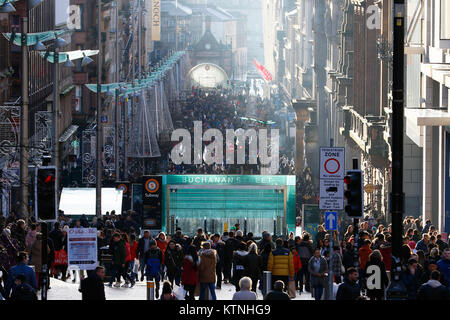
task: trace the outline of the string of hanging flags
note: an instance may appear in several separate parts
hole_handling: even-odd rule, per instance
[[[101,93],[107,93],[112,96],[115,96],[117,91],[116,89],[119,89],[118,96],[126,96],[130,94],[135,94],[139,91],[149,88],[153,87],[159,81],[166,76],[166,75],[181,58],[185,55],[185,50],[176,52],[162,63],[156,70],[148,74],[146,78],[142,79],[135,79],[135,83],[130,82],[126,82],[103,84],[101,86]],[[90,91],[97,93],[98,88],[98,84],[84,84]]]

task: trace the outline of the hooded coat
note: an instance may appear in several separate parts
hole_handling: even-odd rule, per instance
[[[206,249],[199,252],[200,259],[199,272],[199,283],[215,283],[216,279],[216,267],[217,259],[215,250],[211,249]]]

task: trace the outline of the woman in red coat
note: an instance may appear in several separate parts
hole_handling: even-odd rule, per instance
[[[198,282],[198,267],[200,263],[200,259],[196,251],[195,247],[191,245],[188,249],[185,257],[184,258],[182,270],[182,279],[181,283],[186,291],[186,295],[185,300],[195,300],[195,289]]]
[[[164,232],[160,232],[156,240],[157,245],[159,249],[160,249],[163,256],[163,260],[162,263],[164,263],[164,255],[166,251],[168,244],[167,239],[166,241],[166,236]]]
[[[300,286],[299,285],[302,275],[300,272],[302,268],[302,266],[300,258],[298,253],[295,247],[291,247],[291,251],[293,258],[294,269],[295,275],[295,284],[297,289],[295,290],[299,290]]]

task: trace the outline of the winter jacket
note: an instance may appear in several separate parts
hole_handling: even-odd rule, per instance
[[[444,275],[447,282],[448,283],[450,284],[450,260],[445,260],[447,259],[441,258],[437,263],[438,268],[441,273],[442,274]]]
[[[158,238],[157,240],[156,238],[156,241],[157,245],[161,252],[163,257],[162,261],[164,264],[164,255],[166,251],[168,244],[169,243],[165,240],[163,241]]]
[[[429,281],[422,285],[419,289],[417,295],[417,300],[450,300],[450,291],[437,280],[429,280]]]
[[[255,253],[249,253],[248,255],[244,256],[244,263],[245,275],[251,278],[252,279],[260,279],[263,269],[263,258]]]
[[[417,294],[420,284],[420,279],[417,271],[414,275],[408,270],[401,272],[401,280],[403,283],[408,293],[408,300],[416,300]]]
[[[213,249],[215,249],[217,254],[217,263],[216,267],[222,267],[224,263],[225,257],[225,244],[223,241],[219,240],[219,241],[213,244]]]
[[[199,251],[200,258],[199,273],[199,283],[215,283],[216,279],[216,265],[217,261],[216,254],[215,250],[211,249],[203,250]]]
[[[358,250],[359,254],[359,264],[361,269],[364,270],[367,262],[368,262],[370,254],[374,251],[371,250],[369,245],[364,245]]]
[[[79,290],[82,294],[82,300],[91,301],[106,301],[103,281],[94,273],[81,281]]]
[[[26,250],[27,252],[31,252],[31,248],[36,240],[36,236],[37,234],[36,230],[29,230],[26,236]]]
[[[231,261],[233,257],[233,252],[237,250],[238,250],[240,242],[235,238],[230,238],[226,240],[225,245],[225,254],[224,256],[226,260]]]
[[[136,241],[134,241],[133,245],[130,245],[130,252],[132,260],[136,259],[137,255],[138,242]]]
[[[368,289],[367,293],[369,297],[383,296],[384,290],[384,288],[388,287],[389,283],[389,280],[384,263],[380,260],[379,259],[372,256],[369,260],[366,265],[365,272],[365,278],[367,278],[372,274],[367,272],[368,268],[373,265],[375,265],[379,267],[381,272],[381,289],[371,289],[373,290]]]
[[[423,239],[421,239],[421,240],[417,242],[416,247],[415,249],[418,250],[422,250],[426,255],[428,252],[428,245],[425,243]]]
[[[167,270],[167,274],[174,275],[179,273],[183,264],[183,258],[184,256],[182,251],[176,247],[175,247],[174,251],[169,248],[167,248],[167,249],[164,256],[164,265],[166,266]]]
[[[237,285],[240,279],[244,276],[245,272],[245,264],[244,257],[248,255],[248,251],[244,251],[238,250],[233,253],[233,261],[232,259],[233,265],[233,284]]]
[[[18,247],[16,242],[8,236],[4,234],[0,234],[0,265],[4,267],[6,271],[7,271],[16,264],[16,258],[18,251]]]
[[[302,241],[297,247],[297,251],[302,262],[307,264],[309,260],[313,255],[313,250],[312,245],[310,241]]]
[[[200,264],[200,260],[197,261],[197,268],[194,268],[194,266],[193,259],[191,255],[186,255],[183,261],[182,282],[183,285],[190,285],[195,286],[198,282],[198,265]]]
[[[146,271],[146,276],[149,276],[156,277],[160,274],[161,270],[161,267],[163,263],[163,256],[161,250],[157,247],[157,248],[148,250],[145,255]]]
[[[11,238],[15,240],[16,240],[18,247],[19,251],[24,251],[26,248],[26,231],[17,225],[11,230]]]
[[[111,247],[110,249],[112,252],[113,257],[112,260],[115,265],[120,265],[125,264],[127,255],[125,242],[122,239],[117,242],[112,242],[110,246]]]
[[[346,300],[353,301],[357,299],[360,295],[360,288],[357,282],[354,283],[349,280],[346,278],[343,283],[340,284],[336,295],[336,300]]]
[[[272,275],[277,276],[289,276],[293,278],[295,274],[294,268],[293,257],[289,249],[288,249],[282,247],[278,247],[270,253],[268,261],[267,269],[272,272]]]
[[[37,301],[38,299],[35,289],[28,284],[26,283],[25,283],[15,287],[12,291],[10,298],[10,301]]]
[[[331,268],[333,272],[333,274],[336,278],[336,279],[341,277],[342,275],[342,266],[343,266],[342,262],[342,258],[340,252],[334,251],[331,260]]]
[[[129,243],[127,243],[129,242],[125,243],[126,249],[126,262],[129,262],[133,261],[131,254],[131,248]]]
[[[37,288],[37,284],[36,277],[35,273],[32,268],[26,265],[22,262],[11,268],[8,274],[8,277],[5,289],[6,295],[8,297],[12,289],[14,289],[16,285],[14,281],[19,274],[24,274],[26,278],[26,283],[28,284],[35,289]]]
[[[61,250],[63,245],[62,240],[63,235],[62,234],[61,230],[57,229],[56,229],[51,232],[50,231],[49,237],[53,240],[55,251],[57,251]]]
[[[35,268],[35,272],[42,272],[42,240],[36,240],[32,246],[31,249],[31,256],[30,265],[33,265]],[[47,253],[50,253],[50,249],[47,245]]]
[[[386,244],[382,246],[380,246],[380,249],[379,249],[382,255],[384,264],[387,271],[391,271],[391,258],[392,248],[390,245]]]
[[[319,272],[322,276],[318,276],[314,270],[314,261],[315,257],[313,255],[309,261],[308,266],[308,270],[310,274],[310,279],[311,287],[315,287],[321,285],[323,285],[324,277],[324,273],[328,271],[328,265],[326,259],[321,256],[319,259],[320,259],[320,263]]]
[[[302,268],[302,264],[299,256],[297,251],[294,251],[293,259],[294,269],[295,274]]]

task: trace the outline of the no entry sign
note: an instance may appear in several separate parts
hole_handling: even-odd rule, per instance
[[[343,179],[345,170],[344,166],[345,156],[345,149],[340,147],[334,148],[320,148],[320,179]]]

